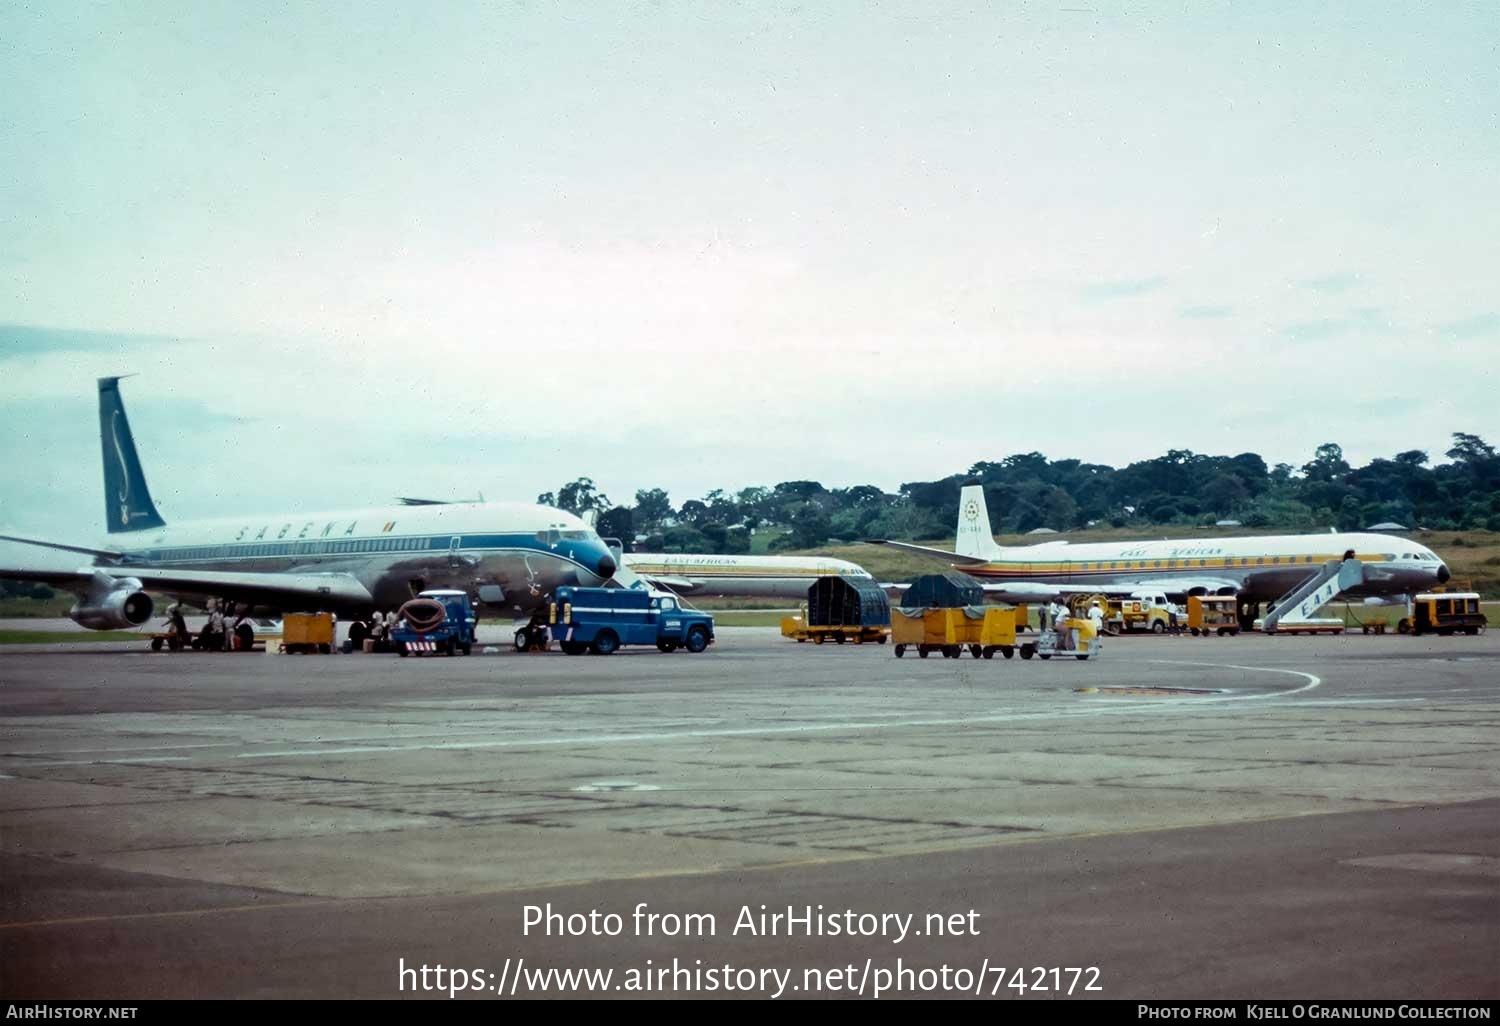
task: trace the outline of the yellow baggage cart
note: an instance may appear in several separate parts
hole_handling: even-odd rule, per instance
[[[332,613],[287,613],[283,619],[282,651],[288,653],[313,653],[329,654],[333,651],[334,639],[334,622]]]
[[[1187,625],[1192,635],[1206,637],[1215,634],[1221,636],[1238,634],[1239,626],[1236,614],[1236,597],[1231,595],[1189,596],[1187,603],[1188,610]]]

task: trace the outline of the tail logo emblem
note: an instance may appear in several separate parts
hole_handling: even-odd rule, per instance
[[[971,522],[977,522],[979,516],[978,505],[974,500],[970,500],[965,504],[964,511],[965,518]]]
[[[122,442],[119,433],[120,412],[115,410],[111,419],[111,434],[118,458],[119,488],[118,493],[121,525],[128,527],[131,520],[130,505],[130,476]]]

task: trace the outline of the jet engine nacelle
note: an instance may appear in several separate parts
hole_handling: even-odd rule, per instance
[[[1367,606],[1395,606],[1399,605],[1404,606],[1407,602],[1407,597],[1403,595],[1388,595],[1384,596],[1373,596],[1367,597],[1363,600],[1363,604]]]
[[[139,626],[150,618],[154,603],[142,588],[141,582],[135,578],[111,579],[107,578],[108,590],[99,586],[105,582],[96,581],[96,586],[86,600],[81,600],[70,609],[69,615],[74,621],[87,628],[98,630],[122,629]]]

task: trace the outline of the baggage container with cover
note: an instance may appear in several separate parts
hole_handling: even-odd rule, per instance
[[[920,576],[909,584],[902,595],[900,604],[902,609],[909,611],[927,608],[958,608],[966,606],[981,606],[984,601],[983,586],[976,579],[961,573],[951,571]]]
[[[890,634],[891,612],[885,592],[872,580],[826,576],[815,581],[808,589],[808,600],[802,617],[782,619],[782,634],[803,643],[810,638],[818,645],[829,639],[841,644],[850,639],[856,644],[868,642],[885,644]]]

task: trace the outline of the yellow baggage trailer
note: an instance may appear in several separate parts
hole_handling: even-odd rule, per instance
[[[282,651],[288,653],[312,653],[331,654],[334,642],[334,624],[333,615],[329,613],[288,613],[283,616]]]
[[[807,622],[808,610],[804,604],[795,616],[782,617],[780,627],[781,636],[803,643],[810,640],[815,644],[823,644],[827,639],[842,645],[847,641],[857,644],[869,643],[884,644],[891,635],[891,627],[884,625],[867,626],[861,625],[811,626]]]
[[[1023,659],[1030,659],[1037,653],[1038,641],[1019,641],[1017,636],[1018,610],[1013,608],[990,608],[965,607],[929,609],[918,612],[892,610],[892,639],[897,657],[904,656],[906,649],[914,647],[922,659],[937,651],[947,658],[959,658],[966,648],[974,658],[992,658],[998,652],[1005,658],[1011,658],[1019,651]]]
[[[926,658],[935,651],[947,658],[958,658],[967,644],[977,644],[982,620],[971,627],[962,609],[930,608],[923,610],[891,610],[891,636],[897,658],[903,657],[907,648],[915,647],[920,658]]]
[[[1194,596],[1187,599],[1187,625],[1192,635],[1206,637],[1215,634],[1221,636],[1238,634],[1239,628],[1236,612],[1236,596]]]
[[[885,591],[872,580],[852,579],[831,575],[816,579],[808,589],[808,601],[800,607],[799,616],[782,618],[782,635],[803,643],[810,639],[818,645],[829,639],[840,645],[846,642],[885,644],[890,634],[890,607]]]
[[[997,651],[1008,660],[1018,652],[1023,659],[1031,659],[1038,651],[1039,640],[1018,640],[1018,632],[1027,626],[1025,607],[1012,608],[991,608],[986,610],[981,634],[980,653],[986,659],[992,658]]]

